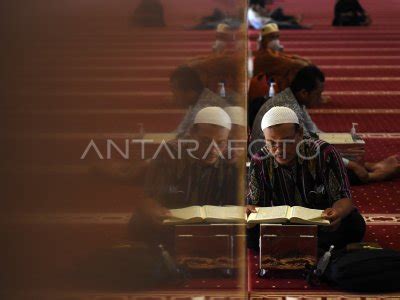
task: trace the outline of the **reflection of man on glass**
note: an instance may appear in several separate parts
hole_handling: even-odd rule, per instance
[[[133,216],[131,222],[132,235],[137,236],[141,234],[144,222],[148,229],[151,224],[157,228],[163,218],[168,217],[170,208],[180,208],[195,205],[223,205],[236,204],[236,199],[229,197],[232,191],[228,187],[232,181],[230,177],[238,172],[232,172],[231,168],[237,168],[236,164],[229,164],[225,154],[231,127],[231,120],[228,114],[220,107],[206,107],[198,112],[191,127],[189,136],[184,140],[175,140],[167,142],[155,156],[151,162],[147,173],[145,189],[146,199],[138,210]]]
[[[289,108],[277,106],[270,109],[264,116],[260,124],[265,136],[266,146],[254,155],[251,162],[249,173],[249,190],[247,198],[248,210],[253,212],[256,206],[277,206],[281,205],[300,206],[316,209],[324,210],[323,216],[331,222],[330,226],[319,230],[319,246],[324,249],[333,244],[338,248],[343,247],[348,243],[361,241],[365,231],[365,223],[362,217],[352,203],[349,184],[346,171],[341,157],[332,145],[319,140],[303,140],[303,129],[299,124],[299,120],[295,112]],[[249,232],[250,246],[257,247],[258,235],[256,227]]]
[[[160,154],[151,162],[146,189],[147,194],[152,198],[157,200],[161,203],[170,208],[194,205],[219,205],[223,194],[224,174],[226,171],[225,158],[223,154],[228,143],[228,138],[231,127],[231,121],[229,116],[222,108],[216,107],[208,107],[199,111],[196,116],[190,130],[190,134],[187,139],[170,141]]]

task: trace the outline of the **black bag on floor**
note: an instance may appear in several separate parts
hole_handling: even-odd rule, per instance
[[[324,278],[335,287],[341,289],[348,291],[361,292],[391,292],[400,291],[400,252],[387,249],[370,249],[362,249],[350,251],[344,251],[336,253],[332,256],[331,261],[324,273]]]

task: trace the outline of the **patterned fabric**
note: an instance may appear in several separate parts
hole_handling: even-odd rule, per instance
[[[224,107],[228,106],[227,101],[211,91],[211,90],[205,88],[201,94],[200,94],[198,102],[194,106],[190,107],[181,123],[180,124],[177,129],[177,137],[183,137],[188,134],[188,132],[190,129],[198,112],[202,109],[206,107],[213,106]]]
[[[253,154],[260,150],[264,145],[264,134],[261,128],[261,121],[266,112],[268,112],[272,107],[279,106],[283,106],[291,108],[295,112],[299,119],[300,125],[302,125],[304,129],[304,134],[308,136],[312,133],[316,133],[320,131],[307,112],[305,106],[300,106],[290,88],[288,88],[283,91],[270,99],[261,107],[255,119],[252,129],[251,137],[251,141],[255,141],[259,140],[259,142],[253,144],[251,148]]]
[[[278,165],[272,155],[270,155],[265,147],[256,154],[252,159],[249,170],[247,203],[259,206],[295,205],[317,209],[325,209],[332,206],[334,202],[343,198],[351,198],[350,188],[346,172],[345,167],[339,154],[333,146],[321,140],[306,139],[299,148],[301,155],[297,157],[296,164],[292,167],[286,167]]]
[[[164,205],[165,207],[172,208],[184,207],[194,205],[232,205],[236,203],[233,191],[237,191],[237,166],[228,164],[221,158],[213,165],[206,165],[195,159],[189,156],[186,150],[193,147],[193,144],[189,145],[181,143],[181,158],[179,158],[179,144],[176,139],[165,144],[157,157],[151,161],[150,167],[146,177],[146,183],[145,188],[147,196],[154,198]]]

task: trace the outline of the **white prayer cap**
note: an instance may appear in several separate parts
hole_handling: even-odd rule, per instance
[[[271,108],[263,117],[261,123],[261,129],[264,130],[269,127],[276,125],[283,124],[299,124],[299,121],[297,116],[295,112],[291,109],[287,107],[279,106],[278,106]]]
[[[231,123],[234,124],[242,126],[246,126],[245,116],[245,112],[243,108],[239,106],[229,106],[231,107],[226,107],[225,110],[227,112],[231,119]]]
[[[195,124],[211,124],[219,126],[224,127],[230,130],[231,128],[231,120],[227,112],[225,112],[222,108],[214,106],[210,106],[202,109],[198,112],[195,118],[194,123]]]

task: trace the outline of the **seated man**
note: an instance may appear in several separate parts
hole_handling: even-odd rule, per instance
[[[278,91],[283,90],[289,86],[295,75],[301,68],[311,64],[309,60],[296,55],[290,55],[283,52],[283,47],[280,43],[280,32],[277,24],[272,23],[263,27],[260,34],[259,43],[259,50],[254,53],[254,74],[258,74],[262,73],[275,81],[279,89]]]
[[[358,0],[338,0],[335,5],[334,15],[334,19],[332,25],[335,26],[367,26],[371,24],[371,19],[369,15],[368,15],[360,4]]]
[[[266,8],[267,0],[250,0],[249,4],[248,13],[248,22],[251,27],[255,29],[261,29],[265,25],[271,23],[277,23],[281,28],[286,29],[301,29],[312,28],[308,25],[304,25],[300,24],[302,17],[298,18],[284,15],[282,9],[275,11],[270,11]],[[275,16],[278,19],[274,19]]]
[[[206,89],[198,73],[194,69],[187,66],[180,66],[170,75],[170,84],[174,99],[178,104],[184,107],[188,107],[188,110],[184,118],[177,129],[177,137],[181,138],[188,134],[197,113],[203,108],[211,106],[226,107],[228,102],[225,99],[220,97],[207,88]]]
[[[295,55],[284,53],[284,48],[280,42],[280,32],[278,26],[273,23],[264,26],[260,33],[259,42],[259,47],[258,51],[254,53],[254,72],[255,76],[252,78],[249,91],[249,97],[250,101],[255,98],[265,96],[268,90],[268,88],[265,83],[267,79],[271,80],[275,83],[274,90],[279,93],[290,86],[298,71],[304,67],[312,64],[312,62],[306,58]],[[321,103],[325,103],[329,101],[330,97],[321,95]]]
[[[301,206],[309,208],[324,210],[324,217],[332,223],[327,227],[319,229],[319,248],[326,250],[332,245],[339,249],[350,243],[362,241],[365,230],[365,221],[354,206],[351,197],[349,184],[341,157],[332,145],[319,140],[303,140],[303,129],[295,112],[289,108],[277,106],[272,108],[264,115],[260,126],[264,133],[266,145],[252,157],[249,173],[247,202],[248,206],[248,212],[253,212],[256,206],[276,206],[280,205]],[[258,243],[259,226],[249,230],[249,247],[257,248]]]
[[[303,67],[312,64],[309,60],[294,55],[290,55],[283,53],[283,47],[279,42],[280,33],[277,25],[273,23],[264,26],[260,33],[259,44],[259,50],[254,55],[254,72],[255,76],[251,79],[248,95],[249,103],[249,126],[252,127],[255,116],[261,105],[265,103],[268,100],[270,87],[268,81],[273,81],[275,84],[273,88],[276,93],[280,92],[289,87],[298,71]]]
[[[224,155],[228,143],[228,139],[231,127],[231,121],[229,115],[220,107],[207,107],[198,112],[190,129],[188,138],[184,140],[174,140],[167,143],[161,152],[155,153],[154,158],[150,163],[147,171],[145,189],[146,200],[142,204],[140,209],[133,215],[130,226],[131,230],[131,236],[136,239],[143,239],[156,242],[158,237],[154,240],[155,236],[148,236],[148,232],[143,232],[143,223],[154,232],[162,231],[160,221],[168,215],[168,209],[185,207],[195,205],[231,205],[236,204],[236,199],[226,196],[231,192],[227,185],[232,179],[228,177],[238,174],[230,169],[236,168],[236,164],[229,164]]]

